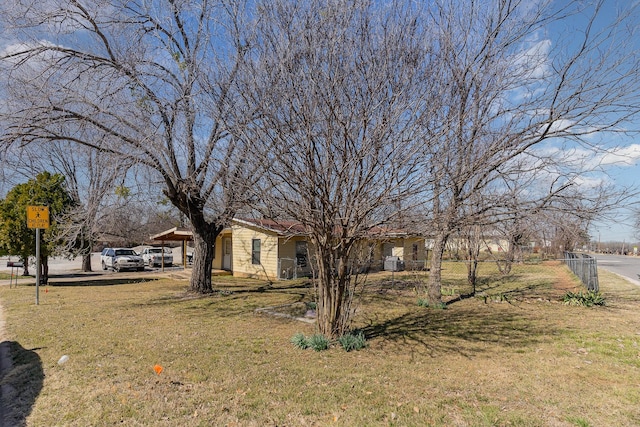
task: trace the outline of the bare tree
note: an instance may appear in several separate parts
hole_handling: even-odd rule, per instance
[[[581,167],[557,156],[578,146],[591,150],[604,149],[595,143],[600,133],[629,131],[624,125],[638,115],[638,55],[623,42],[629,38],[623,23],[631,17],[631,11],[602,28],[595,25],[603,4],[599,1],[591,9],[583,8],[583,2],[566,2],[558,9],[552,9],[555,3],[496,0],[489,3],[440,0],[429,3],[429,25],[434,30],[438,72],[433,83],[439,92],[440,108],[437,114],[425,117],[423,125],[430,135],[427,146],[429,153],[425,168],[432,202],[430,216],[434,241],[427,297],[434,302],[441,302],[441,261],[446,242],[458,227],[487,222],[487,217],[498,218],[508,212],[515,188],[529,209],[541,209],[558,199],[568,202],[567,192],[577,185]],[[566,17],[589,14],[585,26],[575,31],[566,31],[567,38],[556,43],[538,38],[548,25],[570,25]],[[528,194],[516,184],[548,169],[552,166],[564,172],[549,180],[546,191]],[[560,150],[551,150],[543,143],[560,146]]]
[[[104,233],[110,217],[114,215],[117,205],[116,189],[125,182],[130,165],[107,153],[101,153],[88,147],[65,141],[53,141],[42,144],[33,143],[20,150],[13,150],[14,154],[7,159],[6,168],[25,179],[29,179],[39,172],[49,171],[58,173],[65,177],[64,185],[74,202],[73,207],[64,212],[64,217],[56,231],[56,240],[61,243],[56,249],[56,255],[71,256],[82,256],[82,271],[91,271],[91,253],[99,237]]]
[[[125,159],[151,171],[161,180],[166,197],[189,219],[194,234],[195,252],[190,286],[192,291],[207,293],[212,291],[211,270],[215,238],[249,197],[257,175],[254,165],[244,153],[244,143],[229,133],[231,117],[242,117],[235,109],[234,82],[247,51],[247,40],[241,32],[251,27],[240,21],[247,17],[240,2],[200,0],[146,2],[142,0],[78,0],[41,2],[33,0],[18,0],[4,6],[5,28],[17,42],[5,48],[2,55],[4,91],[8,98],[4,142],[24,145],[34,142],[68,141]]]
[[[242,89],[247,105],[258,108],[260,120],[244,130],[246,137],[254,142],[256,150],[271,167],[264,182],[272,196],[264,201],[268,215],[296,220],[305,225],[318,277],[318,325],[321,332],[332,337],[340,336],[349,326],[353,298],[357,283],[355,276],[362,266],[357,264],[362,243],[378,225],[390,225],[402,210],[410,208],[411,198],[419,192],[420,177],[418,171],[422,148],[414,126],[416,114],[424,109],[427,88],[420,83],[428,71],[422,35],[424,30],[416,20],[409,3],[397,2],[390,6],[368,1],[273,1],[261,5],[256,51],[250,75],[254,77]]]

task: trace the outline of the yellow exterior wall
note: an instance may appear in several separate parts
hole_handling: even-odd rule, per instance
[[[272,280],[277,280],[278,236],[274,234],[269,234],[254,228],[246,226],[241,226],[234,224],[232,227],[232,250],[233,254],[232,259],[232,270],[234,276],[253,277]],[[261,245],[260,264],[256,265],[252,264],[252,239],[260,239]]]
[[[368,253],[369,247],[373,246],[372,268],[378,268],[382,269],[384,264],[384,260],[386,256],[396,256],[405,262],[405,266],[410,267],[407,263],[413,261],[413,245],[417,244],[417,261],[424,261],[426,257],[425,244],[425,238],[413,237],[411,238],[393,238],[382,240],[378,240],[364,241],[359,244],[362,253]],[[422,263],[416,267],[423,267]],[[387,250],[385,254],[385,247]],[[415,267],[412,263],[412,267]]]
[[[232,271],[234,276],[251,277],[272,280],[278,280],[278,259],[287,259],[283,264],[283,268],[294,266],[296,257],[296,242],[308,240],[303,237],[296,237],[286,238],[260,228],[242,224],[234,224],[231,230],[232,236]],[[404,260],[407,268],[420,268],[425,266],[412,263],[414,255],[413,245],[417,243],[417,261],[424,261],[426,257],[425,242],[424,238],[395,238],[386,240],[363,241],[357,245],[361,247],[355,252],[353,256],[363,257],[368,254],[369,246],[373,246],[372,268],[383,268],[385,243],[390,248],[392,256],[397,256]],[[252,264],[252,239],[261,239],[261,253],[259,266]],[[229,236],[221,235],[216,242],[216,255],[214,261],[214,268],[219,269],[222,263],[222,239]],[[307,247],[312,250],[311,246]]]
[[[213,269],[220,270],[222,269],[223,251],[222,253],[223,243],[223,238],[229,238],[233,235],[230,229],[226,229],[216,238],[215,245],[215,253],[212,265]]]
[[[424,268],[426,264],[426,260],[425,241],[423,238],[408,238],[403,240],[403,247],[404,255],[403,259],[405,263],[405,269],[420,269]],[[417,247],[417,251],[414,255],[414,243]]]

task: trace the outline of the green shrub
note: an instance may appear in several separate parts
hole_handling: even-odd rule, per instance
[[[326,337],[321,334],[315,334],[308,338],[306,342],[307,342],[308,347],[313,349],[316,351],[320,351],[325,350],[329,348],[329,341]]]
[[[447,309],[447,307],[446,303],[442,302],[438,303],[431,303],[426,299],[421,299],[423,298],[419,299],[418,300],[418,306],[427,308],[440,309]]]
[[[348,333],[341,336],[338,340],[343,349],[348,352],[354,350],[359,350],[367,346],[366,339],[362,331],[361,331],[357,333]]]
[[[605,300],[600,292],[593,291],[581,292],[574,293],[576,292],[569,292],[563,297],[563,301],[565,305],[579,306],[591,307],[596,305],[601,306],[605,306]]]
[[[451,288],[445,287],[443,287],[441,291],[442,295],[445,296],[452,296],[456,295],[456,289],[452,287]]]
[[[303,349],[309,348],[309,344],[307,338],[301,333],[297,333],[290,339],[291,343],[298,348]]]

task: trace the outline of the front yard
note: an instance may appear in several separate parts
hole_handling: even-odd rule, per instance
[[[451,267],[444,286],[448,309],[428,309],[417,305],[421,274],[404,273],[371,275],[357,310],[355,326],[364,331],[369,347],[348,353],[335,344],[327,351],[300,350],[289,342],[297,332],[315,334],[314,324],[266,314],[255,309],[312,301],[312,287],[305,281],[278,282],[271,286],[260,281],[215,277],[215,295],[195,298],[185,293],[186,282],[167,279],[127,284],[52,286],[40,291],[40,306],[33,305],[33,287],[0,288],[8,335],[5,342],[14,358],[13,369],[3,377],[5,411],[13,421],[35,426],[101,426],[120,424],[129,426],[312,425],[492,426],[497,425],[539,426],[640,425],[640,288],[606,273],[600,272],[600,286],[608,304],[604,307],[587,308],[562,305],[562,295],[579,287],[566,268],[554,262],[515,267],[510,277],[501,277],[487,266],[478,297],[459,299],[464,290],[464,271]]]

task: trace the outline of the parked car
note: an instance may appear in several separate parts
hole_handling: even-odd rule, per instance
[[[141,255],[143,259],[145,265],[151,267],[155,265],[163,265],[163,257],[164,259],[164,266],[171,266],[173,263],[173,255],[170,249],[166,248],[163,251],[163,248],[149,247],[144,249]]]
[[[144,261],[133,249],[125,248],[104,248],[101,254],[101,264],[103,270],[112,269],[116,271],[131,270],[144,271]]]

